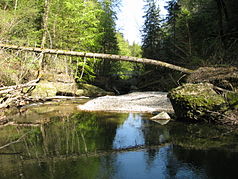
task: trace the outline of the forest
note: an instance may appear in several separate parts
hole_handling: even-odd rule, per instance
[[[167,17],[161,17],[159,7],[156,0],[145,0],[144,13],[144,24],[141,30],[142,44],[130,44],[116,28],[117,13],[120,8],[120,0],[35,0],[0,0],[1,19],[0,30],[0,42],[3,44],[9,44],[45,48],[114,54],[155,59],[174,64],[191,69],[196,69],[201,66],[237,66],[237,45],[238,27],[237,18],[238,4],[233,0],[229,1],[223,0],[169,0],[166,8],[168,11]],[[65,71],[63,61],[66,62],[68,67],[67,71],[74,77],[77,82],[83,82],[95,84],[105,88],[108,85],[102,85],[110,81],[121,79],[125,81],[136,76],[138,88],[142,90],[168,90],[177,85],[177,80],[181,78],[181,74],[162,68],[146,65],[135,64],[126,62],[116,62],[105,60],[100,60],[81,58],[44,55],[42,58],[39,54],[24,54],[20,52],[15,53],[11,52],[1,51],[1,64],[4,70],[0,72],[1,78],[0,82],[1,86],[18,84],[29,81],[29,77],[42,66],[46,69],[53,69],[59,72]],[[63,62],[56,65],[52,62],[56,60]],[[158,84],[162,84],[163,88],[157,88]],[[145,80],[149,84],[143,85]]]
[[[27,0],[5,0],[0,1],[1,19],[2,19],[0,28],[1,38],[1,43],[47,48],[70,50],[88,52],[93,52],[125,55],[130,56],[141,56],[141,47],[137,44],[130,45],[123,38],[122,34],[116,30],[116,11],[119,2],[108,0],[99,1],[95,0],[83,1],[85,0],[36,0],[29,1]],[[30,74],[35,73],[32,71],[39,69],[41,65],[35,61],[45,61],[44,66],[49,69],[55,66],[55,71],[61,72],[65,64],[61,64],[56,65],[52,63],[57,57],[58,61],[66,61],[70,75],[74,77],[76,81],[93,82],[96,76],[106,76],[119,74],[123,71],[132,71],[135,65],[127,63],[116,63],[108,62],[103,60],[99,61],[92,59],[74,58],[45,56],[43,60],[39,55],[35,56],[31,54],[14,54],[2,52],[1,57],[1,64],[6,70],[1,71],[1,85],[11,85],[24,82]],[[13,71],[17,77],[12,76]]]
[[[121,4],[120,0],[29,0],[0,0],[1,17],[0,30],[0,40],[2,47],[0,58],[1,66],[0,77],[0,87],[8,93],[5,86],[12,86],[26,83],[39,79],[51,82],[52,77],[56,81],[66,81],[55,85],[61,87],[53,94],[78,95],[86,95],[83,93],[64,90],[68,87],[67,82],[76,82],[77,88],[83,88],[89,91],[87,84],[94,85],[115,94],[124,94],[134,91],[169,91],[185,82],[208,82],[215,81],[214,85],[230,90],[236,89],[237,69],[238,28],[237,17],[238,6],[234,0],[229,1],[223,0],[168,0],[166,8],[168,12],[166,16],[160,16],[160,8],[157,0],[144,0],[144,23],[141,29],[141,44],[130,44],[116,27],[117,13],[120,9]],[[133,63],[125,61],[115,61],[104,58],[87,58],[86,52],[113,55],[136,57],[143,59],[151,59],[176,65],[175,70],[163,67],[140,63]],[[11,49],[9,45],[4,48],[4,44],[43,49],[54,49],[85,53],[84,57],[73,56],[39,52]],[[207,70],[202,69],[199,73],[191,75],[188,79],[185,73],[195,71],[205,66]],[[1,91],[1,102],[6,101],[5,91]],[[44,85],[39,92],[35,90],[35,94],[40,94],[48,84]],[[45,90],[46,96],[52,93]],[[90,95],[87,92],[86,96],[97,96],[96,94]],[[177,66],[186,70],[178,70]],[[217,75],[219,79],[211,79]],[[216,83],[220,80],[222,85]]]
[[[124,1],[120,0],[0,0],[0,145],[0,178],[171,178],[232,178],[237,175],[238,145],[238,37],[238,3],[234,0],[167,0],[166,15],[161,15],[159,4],[160,0],[144,0],[144,22],[141,28],[141,43],[129,43],[117,26],[118,13]]]

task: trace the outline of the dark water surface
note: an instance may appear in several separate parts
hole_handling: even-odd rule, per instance
[[[148,120],[151,115],[133,114],[99,113],[80,112],[75,108],[76,104],[68,103],[64,103],[60,105],[45,105],[22,109],[12,117],[12,121],[21,124],[41,124],[38,126],[8,126],[0,128],[0,146],[16,141],[21,137],[21,140],[8,146],[0,150],[0,178],[26,178],[35,179],[48,178],[65,179],[76,178],[89,179],[93,178],[100,179],[167,179],[172,178],[177,179],[197,179],[212,178],[217,179],[222,178],[238,178],[238,132],[229,130],[223,127],[205,124],[189,124],[172,121],[165,125],[161,125],[153,121]]]

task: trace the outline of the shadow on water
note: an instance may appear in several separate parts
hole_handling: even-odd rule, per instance
[[[20,141],[12,144],[0,150],[0,178],[81,178],[85,179],[90,178],[129,178],[127,179],[162,178],[235,178],[236,170],[236,163],[238,160],[238,135],[237,131],[230,131],[222,127],[202,124],[186,124],[173,121],[164,126],[149,120],[150,115],[134,114],[96,113],[81,112],[76,110],[76,104],[64,103],[59,105],[45,105],[27,108],[19,114],[13,116],[12,121],[19,123],[36,123],[41,125],[32,127],[14,126],[8,126],[0,128],[0,146],[16,141],[22,137]]]

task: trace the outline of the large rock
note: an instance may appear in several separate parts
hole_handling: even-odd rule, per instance
[[[93,97],[106,95],[110,94],[105,91],[93,85],[87,84],[81,84],[79,85],[75,82],[73,77],[67,74],[63,74],[61,73],[59,74],[51,72],[44,72],[41,77],[41,81],[38,83],[36,87],[32,92],[31,96],[39,98],[59,96],[88,96]]]
[[[79,90],[77,89],[77,85],[74,83],[53,82],[52,82],[45,80],[41,80],[36,87],[32,92],[31,96],[36,97],[42,98],[43,97],[53,97],[57,95],[70,96],[79,96],[84,95],[84,91],[83,90]]]
[[[114,93],[112,92],[108,92],[96,86],[89,84],[79,84],[78,87],[84,91],[84,95],[87,96],[92,97],[96,97],[108,95],[114,95]]]
[[[185,120],[200,121],[215,121],[219,120],[222,115],[223,111],[224,111],[228,108],[226,99],[221,95],[216,92],[213,85],[209,83],[199,83],[197,84],[185,84],[181,86],[170,91],[168,95],[169,98],[173,106],[177,118]]]

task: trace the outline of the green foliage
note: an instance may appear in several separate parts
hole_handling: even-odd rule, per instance
[[[144,57],[156,59],[160,59],[167,62],[192,69],[195,69],[201,66],[228,65],[232,65],[237,66],[238,34],[237,17],[238,6],[235,0],[169,0],[167,6],[168,14],[165,20],[161,20],[157,3],[153,0],[147,0],[145,8],[145,20],[143,32],[143,41],[142,48]],[[145,71],[153,71],[150,76],[147,77],[148,80],[159,80],[157,78],[169,80],[168,75],[169,71],[146,66]]]
[[[48,5],[45,0],[23,0],[19,1],[13,0],[2,0],[0,3],[0,17],[2,20],[0,23],[0,41],[11,44],[33,46],[41,47],[44,41],[44,48],[51,48],[90,52],[98,52],[112,54],[117,54],[129,56],[141,56],[140,46],[136,44],[130,46],[128,42],[123,39],[123,36],[116,31],[116,10],[120,4],[119,0],[50,0]],[[109,77],[126,73],[131,73],[136,66],[138,71],[138,65],[134,65],[126,62],[116,62],[108,60],[88,59],[72,57],[68,58],[61,56],[53,56],[49,55],[39,56],[34,55],[30,58],[34,60],[25,65],[30,69],[33,64],[35,71],[35,61],[43,58],[44,69],[58,73],[65,73],[73,75],[77,82],[92,82],[97,75]],[[15,72],[16,66],[8,70]],[[21,62],[21,57],[17,57]]]
[[[117,33],[116,35],[119,49],[119,55],[127,56],[131,56],[131,52],[129,42],[124,39],[122,34],[121,33]]]
[[[128,79],[132,77],[133,75],[138,74],[143,70],[142,65],[140,64],[136,64],[128,62],[119,61],[118,63],[117,61],[115,66],[114,64],[114,74],[116,74],[122,79]],[[138,44],[134,43],[132,44],[134,45],[130,45],[128,41],[126,41],[121,33],[118,33],[116,34],[118,43],[119,51],[119,55],[126,56],[130,56],[141,57],[141,48]]]
[[[115,20],[117,19],[115,11],[115,7],[117,2],[113,0],[103,0],[101,1],[100,2],[101,8],[103,12],[99,18],[100,18],[100,24],[99,28],[102,33],[101,37],[99,38],[98,42],[101,46],[99,47],[98,52],[110,54],[118,54],[119,49],[118,46],[116,34],[116,25]],[[111,76],[114,72],[113,68],[116,64],[116,62],[111,61],[104,59],[106,60],[101,60],[96,64],[95,69],[97,75],[102,76]]]
[[[234,4],[234,1],[228,1],[220,0],[222,1],[206,0],[197,1],[185,0],[179,0],[175,2],[177,5],[177,9],[174,13],[174,28],[171,34],[174,34],[175,48],[174,54],[179,58],[179,55],[183,54],[183,59],[180,60],[188,64],[192,61],[189,60],[192,58],[199,59],[203,59],[205,65],[212,64],[227,64],[231,63],[236,64],[234,60],[237,55],[233,54],[234,49],[237,49],[237,44],[235,40],[238,35],[233,32],[238,26],[228,19],[228,15],[229,13],[229,18],[234,19],[236,15],[232,11],[230,4]],[[170,26],[172,29],[172,23],[168,23]],[[168,9],[171,11],[173,8]]]
[[[135,43],[133,43],[133,44],[129,46],[129,48],[131,52],[131,56],[138,57],[142,57],[142,50],[140,45]]]
[[[50,0],[48,8],[49,9],[47,21],[47,25],[44,27],[44,18],[46,12],[44,0],[23,0],[19,1],[11,0],[2,0],[0,3],[0,16],[1,20],[0,25],[0,42],[10,43],[18,45],[37,46],[41,46],[43,32],[47,31],[45,48],[51,48],[66,49],[70,50],[90,52],[100,52],[118,54],[118,45],[116,35],[116,24],[115,26],[116,14],[114,8],[116,7],[117,1],[105,0],[101,1],[93,0]],[[68,60],[68,65],[64,63],[64,67],[61,67],[61,63],[56,64],[54,60],[60,61],[58,62],[64,61],[65,57],[46,56],[45,54],[44,59],[45,64],[44,68],[58,73],[68,71],[75,76],[76,80],[89,82],[93,81],[95,74],[107,74],[111,73],[117,64],[112,62],[108,62],[101,60],[97,63],[95,63],[96,59],[71,58],[71,60]],[[11,71],[18,67],[16,67],[9,69]],[[37,60],[38,58],[34,56],[33,58]],[[69,70],[66,66],[71,66]],[[29,61],[29,66],[32,65]]]
[[[34,79],[36,75],[35,72],[37,69],[38,68],[36,60],[32,56],[32,54],[19,53],[17,54],[11,53],[13,54],[2,53],[2,55],[0,58],[0,65],[2,69],[0,72],[0,85],[13,85],[23,83],[29,81],[27,80],[32,80]]]
[[[41,4],[36,1],[31,1],[31,3],[30,4],[28,0],[23,0],[19,2],[19,3],[15,5],[14,2],[16,1],[12,1],[8,0],[10,1],[1,1],[2,8],[0,10],[0,16],[1,20],[0,25],[0,40],[3,42],[8,42],[10,41],[15,44],[24,45],[34,45],[38,43],[39,43],[40,31],[39,27],[41,22],[39,20],[41,8]]]
[[[166,61],[192,68],[195,68],[202,65],[227,64],[232,64],[236,65],[238,63],[233,59],[237,59],[237,53],[233,53],[238,49],[237,36],[237,17],[236,13],[238,8],[234,0],[229,1],[221,0],[218,1],[214,0],[170,0],[167,7],[168,13],[166,21],[161,21],[159,17],[159,10],[156,11],[156,5],[155,1],[145,1],[147,2],[145,14],[145,25],[143,37],[143,55],[149,57],[159,57]]]
[[[51,5],[51,11],[49,19],[49,27],[52,38],[51,40],[54,48],[68,49],[72,50],[87,51],[95,51],[98,47],[98,40],[101,36],[101,31],[100,33],[99,28],[100,21],[98,18],[102,12],[98,3],[94,1],[90,1],[76,0],[78,1],[70,0],[64,0],[59,2],[59,1],[54,0]]]
[[[143,31],[142,39],[143,45],[142,44],[143,52],[143,57],[144,57],[155,59],[159,59],[161,56],[161,50],[160,50],[163,44],[162,45],[163,31],[161,25],[161,21],[159,13],[160,12],[155,0],[147,0],[146,3],[147,3],[145,7],[145,17],[144,15],[145,21]]]
[[[78,82],[92,82],[95,77],[95,73],[93,68],[95,59],[90,59],[86,58],[82,59],[83,58],[77,58],[76,61],[77,59],[76,65],[72,65],[73,70],[74,68],[75,74],[75,80]]]

